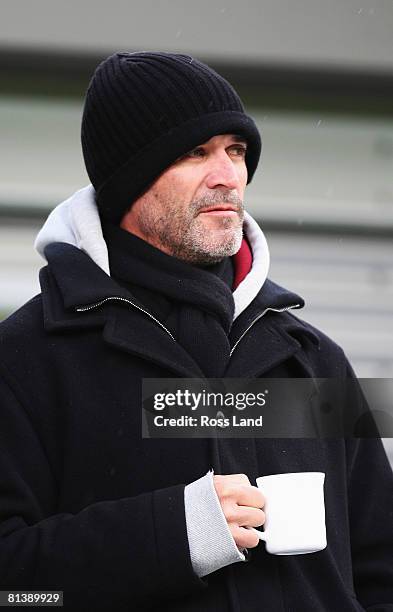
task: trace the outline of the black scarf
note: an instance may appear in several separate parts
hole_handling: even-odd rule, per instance
[[[140,304],[168,328],[176,339],[196,362],[207,377],[222,377],[229,361],[230,345],[228,337],[232,322],[234,309],[234,302],[231,289],[234,275],[232,259],[227,257],[217,264],[204,267],[195,266],[168,255],[127,231],[108,223],[103,223],[104,237],[108,246],[111,275],[118,283],[127,288]]]

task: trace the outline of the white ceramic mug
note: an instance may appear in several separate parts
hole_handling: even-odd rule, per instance
[[[266,518],[263,531],[256,530],[260,539],[265,541],[267,553],[281,555],[293,555],[311,553],[324,549],[327,545],[326,534],[324,497],[324,484],[325,474],[321,472],[300,472],[298,473],[288,473],[258,477],[256,481],[265,498],[265,505],[264,510]]]

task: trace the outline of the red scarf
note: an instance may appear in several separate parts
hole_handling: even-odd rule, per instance
[[[249,245],[247,240],[243,238],[241,246],[238,252],[233,256],[234,268],[235,272],[232,290],[233,292],[247,275],[251,269],[252,265],[252,253]]]

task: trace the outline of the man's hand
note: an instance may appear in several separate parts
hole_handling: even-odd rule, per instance
[[[256,486],[252,486],[248,478],[245,474],[233,474],[229,475],[214,475],[213,480],[216,491],[226,519],[232,535],[238,548],[252,548],[257,546],[260,540],[254,532],[245,527],[257,527],[263,525],[265,521],[265,515],[262,509],[264,505],[265,501],[263,494]]]

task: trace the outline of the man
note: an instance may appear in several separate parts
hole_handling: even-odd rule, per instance
[[[141,439],[141,382],[143,378],[264,377],[352,377],[352,372],[340,348],[320,332],[288,312],[303,305],[302,299],[267,280],[269,256],[263,233],[243,208],[243,194],[255,171],[260,153],[260,138],[254,122],[245,113],[237,93],[220,75],[192,57],[162,53],[115,53],[97,68],[87,93],[82,125],[82,141],[85,163],[92,185],[78,192],[52,212],[37,240],[37,247],[49,262],[40,275],[42,292],[2,324],[0,351],[1,394],[0,581],[2,590],[64,590],[64,608],[71,610],[314,611],[393,610],[392,517],[392,475],[380,440],[254,439]],[[257,475],[318,470],[326,473],[325,497],[328,547],[311,555],[281,557],[267,553],[252,528],[264,525],[264,497],[254,485]]]

